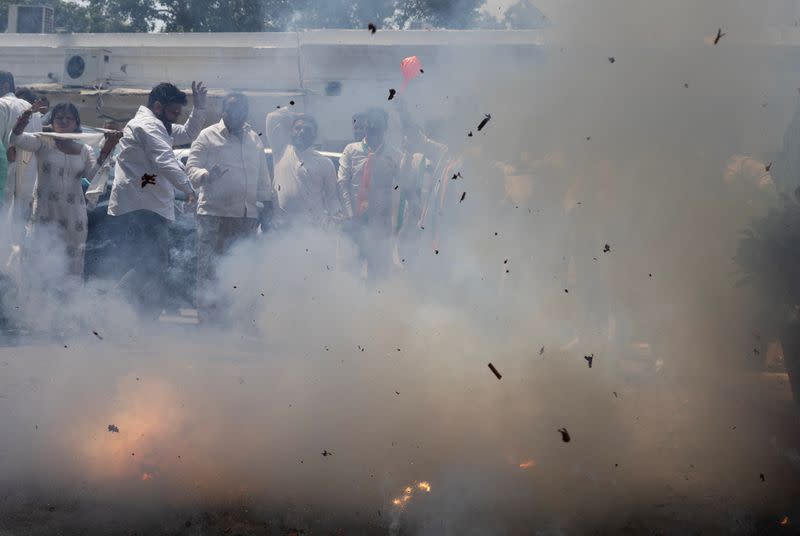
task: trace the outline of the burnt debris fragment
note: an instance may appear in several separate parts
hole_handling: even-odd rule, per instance
[[[91,332],[100,340],[103,340],[103,337],[96,331]]]
[[[592,354],[588,355],[589,356],[584,356],[584,358],[587,362],[588,364],[588,368],[592,368],[592,367],[594,356],[593,352]]]
[[[107,428],[109,432],[115,433],[119,433],[119,429],[116,425],[112,424],[109,424]]]
[[[559,431],[557,432],[561,433],[562,439],[563,442],[567,443],[571,441],[571,438],[569,433],[566,428],[561,428],[557,430]]]
[[[480,132],[486,125],[491,119],[491,114],[485,114],[484,118],[479,124],[477,128],[478,131]]]
[[[460,203],[464,201],[466,196],[466,192],[463,192],[460,198],[459,203]]]
[[[608,59],[609,63],[614,64],[616,60],[615,57],[611,56],[613,57],[608,57]]]
[[[609,244],[605,244],[604,247],[603,252],[606,253],[610,252],[611,249]]]
[[[723,33],[721,27],[720,29],[719,27],[718,32],[714,40],[713,44],[716,45],[719,43],[720,39],[726,35],[728,34],[724,33]]]
[[[390,87],[389,92],[388,100],[392,100],[396,94],[396,90]]]
[[[492,372],[497,378],[498,380],[502,380],[502,376],[492,363],[491,362],[487,364],[489,368]]]
[[[368,30],[369,30],[371,34],[375,34],[377,30],[377,28],[375,24],[373,23],[369,23],[368,26]]]
[[[323,450],[324,451],[320,454],[324,457],[331,456],[333,455],[333,453],[326,450]]]

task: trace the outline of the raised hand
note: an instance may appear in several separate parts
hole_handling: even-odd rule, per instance
[[[207,97],[207,89],[204,85],[202,81],[198,82],[193,81],[192,84],[193,106],[199,109],[203,109],[206,107]]]
[[[31,116],[34,112],[34,106],[31,107],[20,114],[13,129],[13,133],[16,135],[20,135],[28,125]]]

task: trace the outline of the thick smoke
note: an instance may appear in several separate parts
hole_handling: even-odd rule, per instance
[[[765,410],[786,405],[786,384],[765,385],[743,372],[754,366],[755,295],[735,287],[737,266],[731,261],[742,228],[777,201],[777,190],[743,174],[724,175],[731,156],[744,154],[769,163],[795,104],[795,74],[782,48],[759,46],[770,34],[760,7],[728,2],[637,4],[610,2],[540,4],[555,24],[539,59],[508,57],[486,48],[473,48],[473,69],[447,71],[456,50],[424,59],[426,74],[404,94],[415,120],[464,158],[437,252],[427,232],[407,246],[408,264],[387,280],[365,285],[356,268],[354,244],[334,231],[296,228],[239,245],[220,267],[218,294],[228,302],[230,329],[143,325],[103,282],[53,290],[61,275],[57,258],[38,261],[25,297],[3,303],[29,329],[31,340],[0,350],[0,529],[34,525],[26,534],[51,534],[55,527],[106,534],[219,530],[338,530],[366,534],[541,534],[687,531],[689,527],[740,534],[768,533],[785,516],[796,515],[798,452],[781,428],[796,413]],[[367,102],[354,99],[339,104],[343,122]],[[374,102],[386,102],[384,81],[375,81]],[[721,26],[727,34],[716,46],[708,42]],[[492,114],[486,128],[476,131],[483,114]],[[503,377],[498,381],[486,365],[491,362]]]

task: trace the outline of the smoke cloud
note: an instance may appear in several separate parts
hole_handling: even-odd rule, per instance
[[[796,416],[783,375],[761,375],[754,345],[766,352],[755,310],[767,306],[752,289],[735,287],[738,267],[732,261],[741,230],[778,201],[778,190],[757,168],[772,159],[796,103],[797,74],[785,47],[764,45],[771,35],[764,8],[746,3],[543,2],[539,6],[553,22],[540,58],[507,57],[489,48],[472,48],[474,69],[448,71],[455,48],[423,59],[426,73],[403,95],[415,120],[454,152],[464,154],[435,251],[429,232],[415,230],[403,245],[407,264],[387,279],[366,285],[361,279],[353,243],[333,230],[305,229],[268,233],[236,247],[220,266],[217,294],[228,302],[228,329],[144,323],[101,280],[66,288],[56,247],[27,274],[25,292],[2,303],[28,334],[0,349],[0,526],[12,534],[93,533],[278,533],[339,531],[349,534],[460,534],[678,533],[692,529],[754,535],[778,530],[785,515],[795,523],[800,455],[788,425]],[[369,100],[344,96],[335,113],[345,122]],[[386,80],[364,82],[375,103],[386,105]],[[753,171],[736,159],[736,154],[757,162]],[[709,42],[721,27],[726,34],[717,45]]]

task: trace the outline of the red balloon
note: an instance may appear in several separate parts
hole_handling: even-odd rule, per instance
[[[401,70],[403,78],[403,83],[400,90],[405,89],[410,81],[420,76],[422,72],[422,64],[417,56],[411,56],[402,60],[401,65]]]

